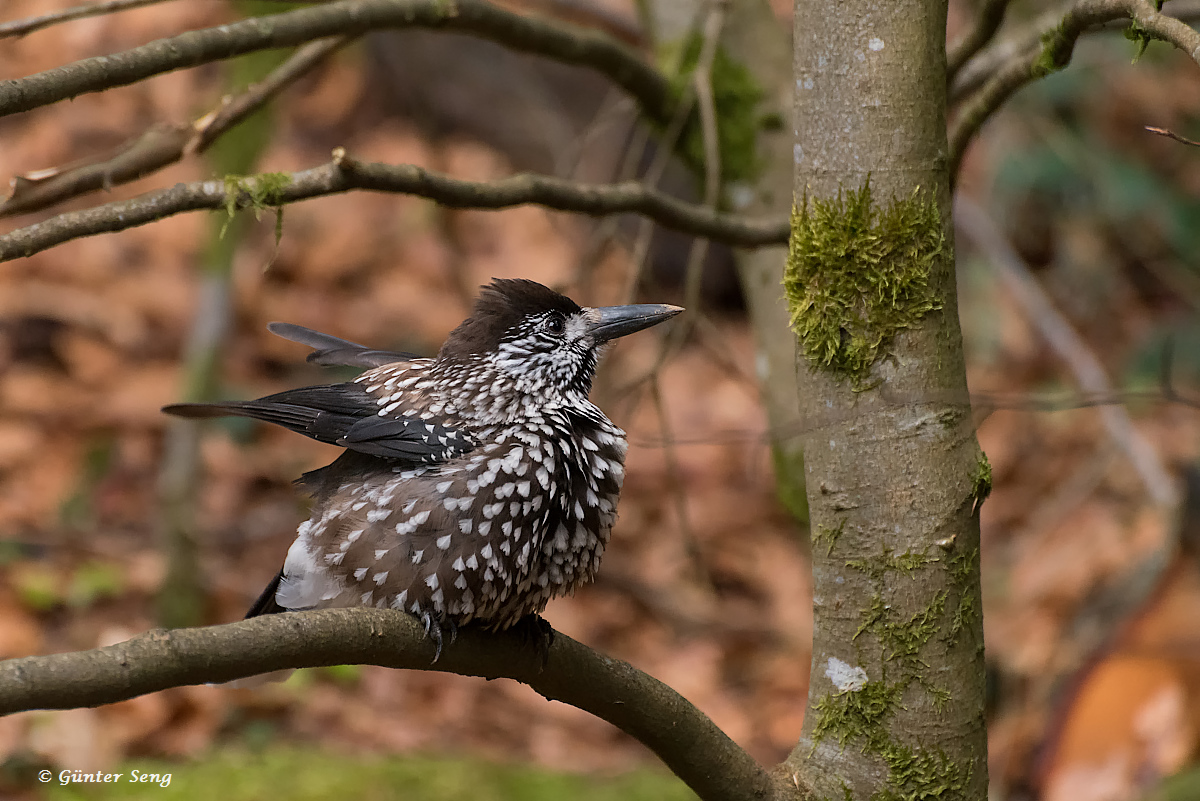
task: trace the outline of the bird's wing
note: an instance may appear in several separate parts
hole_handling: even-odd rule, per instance
[[[378,402],[358,383],[344,383],[293,389],[250,401],[231,401],[215,403],[180,403],[164,407],[164,412],[186,418],[206,418],[226,416],[248,417],[276,424],[323,442],[334,444],[369,455],[412,462],[434,462],[448,459],[471,450],[475,444],[465,433],[451,427],[427,422],[415,417],[380,416]]]
[[[409,361],[421,357],[411,353],[371,349],[366,346],[319,332],[294,324],[279,322],[268,323],[268,330],[280,337],[311,347],[315,350],[307,356],[307,362],[324,366],[347,366],[371,368],[400,361]]]
[[[455,428],[412,417],[382,417],[375,415],[356,421],[336,443],[347,448],[376,456],[425,461],[443,461],[472,450],[475,444],[469,436]]]

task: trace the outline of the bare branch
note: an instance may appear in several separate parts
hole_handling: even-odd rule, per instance
[[[186,154],[204,151],[223,134],[267,103],[289,85],[312,69],[331,53],[354,40],[348,37],[336,37],[308,43],[262,80],[238,95],[224,98],[221,106],[190,125],[156,125],[112,155],[102,159],[32,173],[13,179],[13,190],[9,198],[0,204],[0,218],[32,212],[99,189],[109,190],[113,187],[143,177],[179,160]]]
[[[0,218],[32,212],[87,193],[127,183],[154,172],[179,160],[187,144],[194,136],[191,126],[184,124],[157,124],[98,160],[87,159],[58,167],[39,170],[14,177],[11,181],[12,192],[0,205]]]
[[[283,48],[330,36],[358,36],[374,30],[408,27],[444,28],[489,39],[517,50],[534,53],[597,70],[632,95],[649,118],[663,125],[669,122],[674,103],[668,81],[633,49],[603,34],[539,18],[517,15],[480,0],[345,0],[188,32],[111,55],[86,59],[20,79],[0,82],[0,117],[38,107],[83,94],[131,84],[162,73],[204,64],[259,50]]]
[[[1017,91],[1040,76],[1034,74],[1035,66],[1041,57],[1041,48],[1036,48],[1017,55],[1002,67],[956,116],[948,131],[949,153],[949,167],[952,187],[956,182],[961,164],[967,148],[987,120]]]
[[[250,86],[239,95],[224,98],[219,109],[195,122],[194,126],[197,136],[185,148],[185,153],[202,152],[224,133],[266,104],[281,91],[307,73],[334,52],[355,40],[354,37],[342,36],[312,41],[300,48],[290,57],[260,81]]]
[[[1186,145],[1193,146],[1200,146],[1200,141],[1198,141],[1186,138],[1168,129],[1151,126],[1145,126],[1145,130],[1171,139]]]
[[[967,237],[984,253],[1007,287],[1025,308],[1035,326],[1072,373],[1084,392],[1104,395],[1112,393],[1112,387],[1100,361],[1082,338],[1054,307],[1023,261],[985,213],[976,204],[961,196],[955,200],[955,220]],[[1125,408],[1120,405],[1101,405],[1098,413],[1112,441],[1126,454],[1155,504],[1170,507],[1177,499],[1175,484],[1152,445],[1135,428]]]
[[[669,687],[624,662],[600,654],[560,633],[554,637],[543,668],[538,654],[517,633],[491,634],[467,627],[433,665],[433,646],[414,617],[393,610],[334,609],[263,616],[230,624],[201,628],[151,631],[119,644],[94,650],[0,661],[0,715],[35,709],[62,709],[97,706],[176,686],[227,681],[277,670],[343,664],[370,664],[394,668],[429,669],[490,679],[507,678],[526,683],[545,698],[571,704],[613,724],[649,747],[702,798],[758,800],[783,796],[769,774],[698,710]]]
[[[694,206],[633,181],[616,184],[587,184],[541,175],[521,174],[487,183],[460,180],[416,166],[357,162],[338,149],[331,163],[294,173],[249,177],[230,184],[212,180],[183,184],[81,211],[68,212],[0,236],[0,262],[28,256],[74,238],[124,230],[187,211],[227,208],[231,200],[235,208],[278,206],[355,189],[413,194],[433,200],[443,205],[460,208],[497,209],[528,204],[598,216],[636,211],[668,227],[745,247],[785,243],[789,232],[788,221],[750,218]]]
[[[949,159],[952,179],[956,176],[966,149],[984,123],[1017,91],[1033,81],[1066,67],[1072,56],[1077,39],[1088,29],[1119,19],[1128,18],[1148,37],[1169,42],[1200,64],[1200,33],[1179,20],[1158,12],[1148,0],[1077,0],[1040,44],[1011,57],[970,100],[959,114],[951,128],[949,136]]]
[[[985,0],[973,27],[963,37],[947,49],[947,82],[951,83],[962,66],[992,40],[1002,23],[1010,0]]]
[[[82,18],[107,14],[164,2],[167,0],[108,0],[101,2],[68,8],[63,10],[6,22],[0,24],[0,39],[23,36],[29,33],[58,24]]]
[[[1071,6],[1071,2],[1065,2],[1047,10],[1015,31],[994,42],[979,53],[965,61],[948,80],[949,86],[948,102],[952,105],[959,103],[967,96],[981,87],[1017,55],[1038,47],[1042,37],[1051,33]]]
[[[696,101],[695,84],[689,81],[675,107],[671,119],[664,129],[659,141],[660,146],[654,153],[650,164],[642,177],[643,184],[651,188],[656,187],[666,169],[675,150],[680,143],[684,130],[692,115]],[[626,282],[625,297],[632,303],[642,279],[646,267],[654,229],[653,222],[647,218],[640,222],[630,257],[633,267]],[[682,72],[684,51],[680,50],[676,57],[677,63],[666,69],[671,75]],[[629,157],[637,155],[631,147]]]
[[[703,25],[703,37],[692,79],[701,126],[704,161],[704,206],[713,209],[717,207],[722,192],[722,167],[719,140],[717,114],[712,83],[712,70],[725,17],[727,0],[714,0]],[[709,241],[704,238],[696,238],[692,242],[686,265],[684,301],[693,312],[684,324],[672,329],[671,338],[677,344],[687,335],[700,311],[702,269],[709,249]],[[666,342],[659,359],[660,363],[671,348]]]

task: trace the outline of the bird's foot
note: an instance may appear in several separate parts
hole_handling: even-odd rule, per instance
[[[457,636],[457,624],[451,618],[444,618],[432,612],[422,611],[417,617],[423,624],[426,636],[434,642],[435,652],[432,663],[436,663],[440,658],[445,640],[445,634],[449,633],[449,644],[453,644]]]
[[[524,647],[532,647],[540,659],[541,670],[545,668],[548,662],[550,649],[554,641],[555,631],[551,625],[538,614],[530,614],[520,618],[511,628],[521,640]]]

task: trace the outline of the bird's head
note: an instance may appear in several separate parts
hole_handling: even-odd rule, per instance
[[[665,303],[592,308],[580,306],[570,299],[536,282],[522,279],[497,279],[483,288],[470,316],[450,334],[438,355],[439,362],[486,363],[513,382],[514,387],[527,394],[555,398],[574,392],[589,393],[601,347],[616,338],[659,324],[684,310]]]

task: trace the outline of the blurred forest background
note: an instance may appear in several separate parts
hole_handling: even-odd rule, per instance
[[[1098,362],[1114,387],[1156,391],[1168,340],[1179,393],[1200,399],[1200,150],[1144,130],[1148,124],[1200,138],[1200,77],[1186,57],[1156,43],[1131,67],[1135,47],[1116,31],[1085,38],[1068,69],[1026,88],[987,127],[965,161],[958,189],[973,209],[957,243],[961,310],[983,446],[993,465],[994,489],[982,512],[986,645],[992,680],[990,739],[993,798],[1099,801],[1147,798],[1197,757],[1200,734],[1200,497],[1167,504],[1173,485],[1200,487],[1200,416],[1192,407],[1143,399],[1123,407],[1079,408],[1079,374]],[[158,412],[191,392],[242,398],[340,378],[304,364],[305,348],[268,335],[265,323],[282,319],[376,346],[431,354],[467,312],[476,287],[494,277],[532,277],[591,305],[625,302],[645,251],[639,300],[682,302],[689,237],[542,210],[454,211],[406,196],[352,193],[289,206],[277,241],[274,214],[190,214],[0,264],[0,658],[96,648],[168,622],[216,623],[237,620],[278,568],[306,506],[290,482],[338,451],[270,427],[233,422],[192,434]],[[593,397],[631,437],[628,473],[617,526],[597,583],[547,610],[553,626],[672,685],[763,763],[780,761],[797,742],[807,693],[811,623],[807,528],[777,495],[753,347],[729,250],[712,247],[704,267],[703,320],[678,348],[656,332],[624,340],[604,363]],[[653,757],[627,737],[576,708],[546,702],[523,684],[359,666],[303,672],[285,683],[252,688],[186,687],[99,708],[0,718],[0,797],[67,797],[30,779],[40,767],[92,770],[164,759],[259,773],[277,789],[295,769],[268,770],[289,747],[332,756],[331,771],[367,754],[463,755],[604,777],[654,765]],[[453,34],[407,31],[373,35],[338,52],[212,149],[106,195],[118,199],[179,181],[314,166],[340,145],[361,160],[416,164],[481,181],[524,169],[602,181],[643,169],[653,157],[621,96],[597,76]],[[191,121],[283,58],[271,53],[172,74],[0,120],[0,177],[104,155],[157,123]],[[86,19],[0,42],[0,78],[17,77],[237,17],[251,6],[192,0]],[[604,27],[669,66],[679,54],[653,52],[632,0],[591,0],[577,21]],[[68,6],[67,0],[6,0],[0,22]],[[678,164],[662,180],[670,191],[697,199],[697,182]],[[975,3],[952,0],[951,41],[969,24]],[[1045,10],[1033,1],[1012,3],[1011,26]],[[790,29],[791,2],[775,0],[780,28]],[[548,785],[544,797],[569,795],[588,785]],[[8,231],[52,212],[0,220]],[[547,4],[506,2],[518,11]]]

